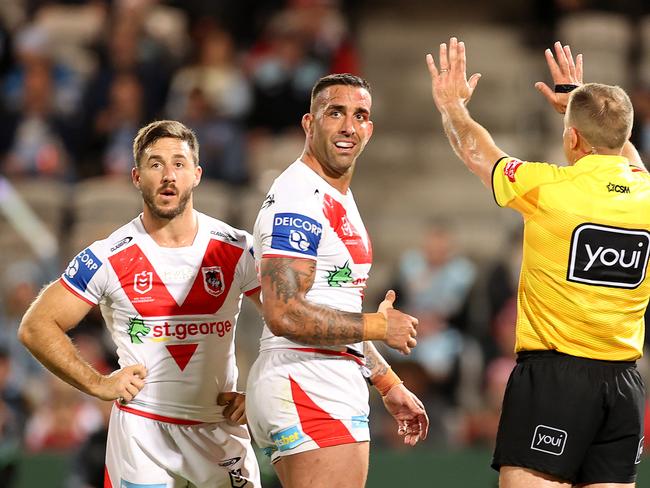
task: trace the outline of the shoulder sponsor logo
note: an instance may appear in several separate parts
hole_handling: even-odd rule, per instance
[[[150,271],[143,271],[134,275],[134,283],[133,285],[134,291],[140,294],[144,294],[150,291],[153,287],[153,273]]]
[[[116,243],[111,247],[110,252],[114,252],[125,245],[132,241],[133,237],[129,236],[127,236]]]
[[[609,184],[608,182],[607,188],[608,192],[613,192],[627,194],[631,193],[630,188],[629,186],[616,184],[610,182]]]
[[[335,265],[335,269],[332,271],[328,271],[327,282],[330,287],[340,287],[346,283],[350,283],[353,281],[352,276],[352,271],[349,265],[349,262],[346,262],[341,268]]]
[[[226,240],[231,242],[235,242],[238,240],[237,237],[233,236],[232,234],[220,231],[216,231],[214,230],[209,233],[212,235],[214,235],[222,238]]]
[[[268,194],[263,202],[261,206],[261,209],[265,209],[270,207],[271,206],[275,203],[275,199],[274,194]]]
[[[201,270],[203,277],[204,288],[208,294],[216,297],[222,294],[225,288],[224,285],[224,279],[222,270],[220,266],[213,266],[211,267],[202,267]]]
[[[319,222],[312,218],[304,215],[292,213],[279,213],[274,215],[273,220],[273,230],[271,248],[278,250],[282,250],[296,252],[306,255],[313,256],[317,256],[317,250],[323,231],[322,226]]]
[[[147,336],[152,329],[146,325],[143,319],[135,318],[129,318],[129,322],[127,332],[130,337],[132,344],[143,344],[142,337]]]
[[[292,427],[286,428],[276,433],[271,435],[271,438],[278,450],[285,451],[292,449],[303,443],[307,440],[304,435],[299,429],[297,425]]]
[[[645,278],[650,248],[650,232],[643,230],[626,229],[592,224],[582,224],[575,229],[572,236],[568,267],[567,280],[586,284],[620,288],[637,288]]]
[[[567,441],[568,435],[566,431],[552,427],[542,425],[538,425],[535,430],[531,445],[531,449],[558,456],[562,455]]]
[[[515,159],[510,159],[505,165],[503,170],[504,174],[512,184],[516,181],[515,176],[517,170],[523,163],[522,161]]]
[[[86,291],[88,284],[102,264],[102,263],[89,248],[88,248],[76,255],[69,264],[65,272],[65,275],[69,282],[82,291]]]

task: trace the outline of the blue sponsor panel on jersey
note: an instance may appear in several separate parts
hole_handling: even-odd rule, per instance
[[[286,251],[297,252],[306,255],[316,257],[318,245],[319,245],[323,230],[322,226],[319,222],[312,218],[304,215],[292,213],[276,213],[273,218],[272,249]]]
[[[147,484],[135,483],[127,481],[123,479],[121,479],[120,486],[120,488],[167,488],[167,484],[165,483]]]
[[[81,291],[86,291],[88,284],[102,264],[102,263],[89,248],[87,248],[72,259],[64,274],[68,282]]]
[[[293,427],[286,428],[270,436],[272,440],[279,451],[286,451],[294,448],[307,441],[308,440],[298,427],[299,426],[291,426]]]

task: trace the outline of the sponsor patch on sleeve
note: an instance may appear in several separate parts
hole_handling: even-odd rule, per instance
[[[72,259],[65,272],[64,275],[67,281],[76,288],[81,291],[85,292],[90,281],[102,265],[102,263],[89,248],[87,248]]]
[[[516,181],[515,176],[517,170],[523,163],[522,161],[515,159],[510,159],[505,165],[503,170],[504,174],[509,180],[512,184]]]
[[[315,220],[307,216],[293,213],[276,213],[273,218],[273,228],[271,248],[275,250],[297,252],[309,256],[316,257],[323,229],[321,224]]]

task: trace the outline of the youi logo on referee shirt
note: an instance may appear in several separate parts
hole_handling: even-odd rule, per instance
[[[531,445],[531,449],[558,456],[562,455],[565,447],[568,436],[566,431],[552,427],[540,424],[535,429]]]
[[[645,278],[650,252],[650,232],[643,230],[619,228],[588,223],[579,226],[575,229],[572,236],[567,274],[568,281],[594,285],[621,288],[635,288],[641,284]]]

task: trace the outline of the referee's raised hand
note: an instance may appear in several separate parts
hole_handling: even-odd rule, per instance
[[[571,91],[579,86],[583,85],[583,58],[582,54],[578,54],[574,60],[569,44],[563,46],[559,41],[554,44],[555,56],[550,48],[545,50],[545,56],[554,85],[553,90],[545,83],[540,81],[535,84],[535,88],[540,91],[557,112],[563,114],[565,113]]]

